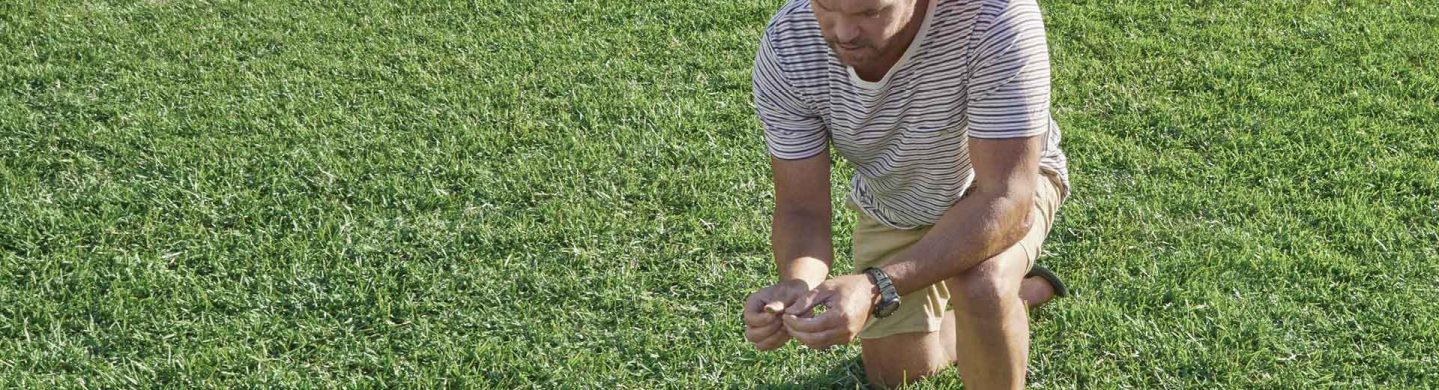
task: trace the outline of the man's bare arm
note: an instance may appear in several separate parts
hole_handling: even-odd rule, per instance
[[[783,160],[771,158],[775,189],[775,211],[773,215],[771,241],[781,281],[790,280],[802,280],[811,289],[826,279],[833,257],[833,248],[831,232],[830,165],[828,151],[800,160]]]
[[[899,294],[905,294],[960,274],[983,261],[1002,252],[1022,239],[1030,227],[1029,212],[1032,206],[1042,142],[1042,135],[1024,138],[993,140],[970,138],[969,150],[975,175],[973,187],[969,194],[949,209],[929,232],[905,254],[902,261],[883,266],[881,270],[891,278]]]

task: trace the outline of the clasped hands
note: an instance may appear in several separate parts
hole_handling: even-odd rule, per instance
[[[752,343],[757,350],[764,351],[779,348],[793,338],[810,348],[823,350],[833,346],[846,344],[853,340],[867,321],[878,298],[877,290],[872,281],[864,274],[839,276],[825,281],[811,290],[804,281],[796,279],[786,280],[753,293],[746,299],[743,316],[746,340]],[[817,307],[825,307],[824,311],[817,314],[813,311]]]

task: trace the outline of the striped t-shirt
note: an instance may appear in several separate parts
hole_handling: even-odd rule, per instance
[[[893,228],[908,229],[935,224],[969,187],[973,179],[966,137],[997,139],[1037,136],[1045,137],[1041,168],[1058,174],[1068,194],[1066,159],[1059,146],[1061,130],[1050,118],[1050,67],[1041,15],[1035,0],[932,0],[916,37],[899,60],[879,82],[863,81],[831,52],[823,39],[809,0],[792,0],[780,9],[767,27],[760,44],[752,76],[756,110],[762,123],[769,153],[779,159],[795,160],[816,156],[832,144],[855,168],[850,198],[872,218]]]

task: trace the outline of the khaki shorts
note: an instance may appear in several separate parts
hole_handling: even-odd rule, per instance
[[[940,282],[902,296],[900,308],[886,318],[871,318],[859,334],[859,338],[874,339],[897,334],[919,332],[932,332],[940,330],[944,313],[948,309],[949,293],[944,283]],[[847,202],[847,207],[855,211],[858,217],[853,236],[854,272],[859,273],[869,267],[876,267],[897,261],[930,230],[930,225],[911,230],[897,230],[884,225],[869,217],[851,202]],[[1016,245],[1024,250],[1028,258],[1028,267],[1032,268],[1040,252],[1040,248],[1052,225],[1056,211],[1062,202],[1059,178],[1046,171],[1039,178],[1036,187],[1034,207],[1031,217],[1036,219],[1028,233]]]

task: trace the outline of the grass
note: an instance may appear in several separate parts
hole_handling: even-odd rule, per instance
[[[653,387],[854,386],[862,382],[857,345],[819,353],[794,347],[758,354],[743,342],[739,313],[742,297],[774,279],[767,242],[771,187],[760,132],[749,102],[749,71],[758,35],[779,1],[312,2],[146,0],[0,4],[0,384],[21,387],[371,387]],[[1035,315],[1031,382],[1034,388],[1190,388],[1439,387],[1439,125],[1439,5],[1420,1],[1046,1],[1057,117],[1064,129],[1076,187],[1046,247],[1046,261],[1079,292]],[[837,247],[846,248],[851,214],[836,216]],[[957,386],[953,370],[917,387]]]

